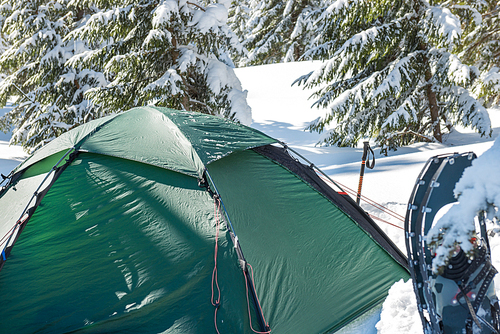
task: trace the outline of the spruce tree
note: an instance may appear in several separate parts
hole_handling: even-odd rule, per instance
[[[298,61],[304,53],[310,46],[310,42],[313,37],[314,20],[316,11],[320,8],[323,1],[319,0],[315,0],[259,1],[255,0],[250,2],[250,18],[244,32],[243,43],[248,51],[248,55],[241,59],[240,63],[246,65],[253,65],[277,63],[287,61]]]
[[[11,45],[0,57],[0,71],[8,75],[0,85],[0,104],[5,105],[7,100],[14,99],[14,108],[0,119],[0,130],[7,131],[14,127],[11,143],[22,144],[25,148],[33,150],[66,131],[73,126],[83,123],[92,113],[92,106],[83,94],[90,87],[104,84],[106,79],[100,74],[88,69],[75,70],[65,63],[76,54],[86,51],[86,45],[80,41],[63,42],[64,37],[94,9],[83,10],[67,0],[18,1],[6,0],[1,5],[3,20],[2,29]]]
[[[464,35],[462,44],[460,48],[460,55],[464,62],[477,67],[481,73],[481,79],[476,82],[474,91],[478,97],[484,99],[490,105],[500,103],[500,4],[493,0],[475,0],[473,1],[458,1],[451,4],[450,7],[453,12],[461,18]]]
[[[97,66],[103,72],[110,83],[105,87],[92,89],[85,95],[107,112],[120,112],[136,106],[149,105],[162,106],[223,116],[247,124],[251,123],[250,109],[246,102],[246,94],[234,73],[229,53],[242,52],[236,35],[227,26],[227,3],[211,4],[205,7],[193,1],[177,0],[133,0],[120,0],[119,5],[103,1],[97,3],[104,11],[91,17],[85,25],[69,34],[65,40],[78,39],[85,40],[95,48],[92,52],[70,62],[73,67]]]
[[[0,31],[0,56],[9,49],[9,45],[6,39],[2,33]],[[0,73],[0,80],[2,80],[5,78],[6,74],[4,73]],[[0,25],[1,27],[1,22]]]
[[[8,42],[4,33],[3,33],[0,28],[0,56],[5,52],[7,51],[10,46]],[[4,15],[8,13],[9,11],[10,6],[7,6],[7,8],[4,8],[0,7],[0,27],[2,27],[4,23],[6,18]],[[5,79],[6,73],[0,72],[0,80],[1,80]]]
[[[9,98],[17,98],[16,107],[0,119],[0,130],[14,129],[11,144],[21,143],[27,150],[33,150],[73,127],[104,115],[124,111],[132,107],[148,105],[166,106],[178,109],[204,112],[237,120],[247,124],[251,123],[251,112],[246,100],[246,94],[234,73],[229,55],[242,51],[236,36],[227,27],[227,9],[224,3],[204,5],[184,0],[149,1],[105,0],[58,0],[26,1],[5,0],[2,7],[4,18],[3,31],[13,45],[0,56],[0,72],[9,74],[0,85],[0,103],[5,104]]]
[[[472,96],[469,89],[478,76],[477,69],[464,64],[456,54],[456,47],[459,43],[462,33],[460,20],[447,8],[437,5],[431,5],[425,0],[406,0],[386,1],[335,1],[324,10],[318,22],[314,47],[305,54],[306,58],[321,59],[325,61],[319,69],[303,76],[296,81],[307,88],[317,88],[315,105],[328,109],[325,116],[312,122],[308,129],[325,133],[321,142],[343,146],[355,146],[361,138],[372,137],[381,147],[394,149],[420,140],[443,142],[443,134],[450,131],[458,124],[475,128],[483,135],[490,134],[490,123],[488,113],[481,103]]]
[[[249,27],[247,23],[249,22],[251,15],[250,5],[248,0],[233,0],[229,9],[228,25],[231,29],[238,37],[242,42],[249,33]]]

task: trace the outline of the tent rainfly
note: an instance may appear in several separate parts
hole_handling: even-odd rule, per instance
[[[382,302],[394,281],[409,277],[405,258],[370,218],[346,195],[329,187],[310,166],[303,165],[275,140],[256,130],[213,116],[162,108],[142,107],[87,123],[64,134],[36,152],[9,174],[0,190],[0,300],[0,333],[221,333],[332,333]]]

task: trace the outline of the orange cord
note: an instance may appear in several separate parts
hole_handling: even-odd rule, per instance
[[[214,202],[214,214],[216,222],[215,250],[214,253],[214,267],[212,275],[211,292],[212,290],[211,298],[211,302],[215,309],[214,318],[214,322],[215,328],[218,334],[220,334],[217,324],[217,313],[220,303],[220,298],[221,294],[220,289],[218,284],[217,269],[217,263],[218,245],[219,231],[220,219],[219,214],[220,206],[220,202],[217,197]],[[216,287],[218,291],[218,296],[214,303],[214,281]]]
[[[369,214],[369,215],[372,219],[380,221],[397,228],[400,229],[404,230],[404,228],[395,224],[391,223],[376,216]]]
[[[402,222],[404,222],[405,218],[397,213],[368,198],[365,196],[361,195],[360,198],[367,203],[371,205],[377,209]],[[357,192],[336,181],[334,182],[339,185],[348,193],[354,196],[358,196]],[[397,225],[388,222],[380,218],[379,218],[372,215],[369,216],[373,218],[398,228],[403,229],[405,229]],[[322,179],[328,183],[332,183],[329,179],[321,175],[319,175]]]
[[[253,332],[259,334],[267,334],[271,333],[271,330],[263,332],[257,331],[253,328],[251,319],[251,315],[250,304],[248,294],[248,283],[247,276],[244,272],[245,281],[246,293],[248,310],[249,320],[250,327]],[[256,294],[256,296],[257,301],[259,308],[259,310],[262,316],[262,318],[265,324],[265,326],[269,327],[269,326],[264,317],[260,303],[258,298]],[[252,276],[252,282],[253,286],[255,286],[254,282],[253,271],[253,267],[248,263],[247,263],[250,268],[251,268]]]
[[[221,294],[219,284],[218,286],[217,267],[218,241],[219,234],[220,218],[220,201],[217,199],[215,199],[214,204],[214,214],[216,222],[216,235],[215,240],[214,263],[214,267],[212,275],[211,294],[211,304],[215,307],[214,318],[214,322],[215,328],[217,333],[220,334],[217,324],[217,313],[220,303],[220,298]],[[252,326],[250,306],[248,295],[248,282],[246,274],[244,272],[246,292],[248,310],[250,327],[253,332],[257,334],[269,334],[271,330],[264,332],[260,332],[255,330]],[[218,297],[214,302],[214,282],[218,292]],[[259,301],[257,296],[257,300],[258,306],[267,327],[268,323],[266,322],[262,313],[262,309]],[[252,274],[252,283],[255,287],[254,281],[253,272],[253,267],[249,264]]]

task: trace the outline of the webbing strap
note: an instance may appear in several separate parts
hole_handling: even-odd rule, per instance
[[[486,276],[490,271],[492,267],[491,263],[488,260],[475,278],[470,282],[465,285],[463,289],[457,296],[457,300],[463,297],[463,293],[467,294],[468,293],[478,285]]]
[[[480,247],[479,249],[479,253],[476,255],[474,260],[464,273],[462,277],[466,278],[471,276],[483,262],[486,256],[487,252],[485,247]]]
[[[457,297],[457,300],[462,297],[464,298],[467,304],[468,309],[472,319],[481,330],[482,328],[480,321],[487,326],[491,330],[495,333],[499,332],[494,328],[485,320],[477,316],[477,313],[482,302],[495,275],[496,275],[497,271],[491,264],[488,258],[486,258],[486,262],[484,266],[478,275],[466,286],[463,282],[459,285],[460,293]],[[480,281],[484,281],[483,282],[476,296],[473,305],[466,294],[475,287]],[[467,323],[467,332],[470,332],[472,324],[469,317],[469,321]]]
[[[459,287],[461,291],[464,296],[469,312],[472,317],[473,320],[480,329],[482,328],[481,324],[480,324],[479,320],[476,315],[476,311],[473,306],[466,294],[463,290],[462,283]]]
[[[485,296],[490,285],[493,279],[497,272],[497,271],[494,267],[490,265],[490,269],[479,290],[474,303],[474,310],[477,312],[482,301]]]

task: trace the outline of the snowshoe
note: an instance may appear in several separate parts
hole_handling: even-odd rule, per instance
[[[432,260],[435,254],[426,241],[426,235],[438,218],[456,202],[453,192],[456,183],[460,178],[465,168],[470,166],[476,157],[473,152],[459,154],[438,155],[428,160],[418,177],[409,201],[405,222],[406,243],[409,265],[420,316],[425,334],[446,334],[499,333],[499,303],[494,291],[493,278],[497,272],[491,263],[489,243],[484,219],[478,218],[476,235],[470,240],[473,244],[473,251],[467,254],[458,246],[445,268],[440,273],[432,273]]]

